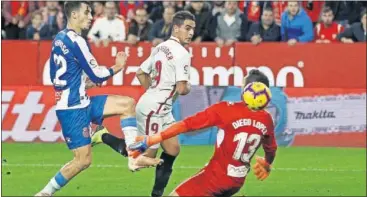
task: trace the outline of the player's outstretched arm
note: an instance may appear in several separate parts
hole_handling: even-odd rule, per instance
[[[206,128],[217,125],[221,123],[221,121],[215,110],[216,105],[214,105],[205,110],[200,112],[181,121],[174,124],[165,130],[157,134],[150,136],[140,136],[136,138],[136,143],[129,146],[131,156],[136,157],[139,155],[152,145],[157,144],[165,140],[186,132],[193,131]]]
[[[123,52],[119,52],[116,57],[116,65],[110,68],[107,68],[103,66],[99,66],[96,60],[93,55],[92,55],[86,42],[83,38],[79,37],[76,37],[75,40],[74,50],[73,51],[75,56],[79,62],[81,67],[83,70],[87,75],[92,82],[97,84],[105,81],[118,72],[123,69],[126,63],[127,55]]]

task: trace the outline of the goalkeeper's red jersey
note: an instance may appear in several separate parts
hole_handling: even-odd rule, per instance
[[[277,148],[277,146],[274,135],[274,127],[271,115],[266,110],[256,111],[252,111],[242,102],[235,103],[229,102],[221,102],[211,106],[205,110],[185,119],[184,122],[189,130],[196,130],[201,128],[205,128],[213,126],[217,126],[219,129],[217,136],[217,141],[215,145],[215,152],[207,167],[213,169],[217,172],[221,173],[225,173],[230,177],[243,179],[250,168],[250,161],[261,144],[262,145],[267,155],[274,155]]]

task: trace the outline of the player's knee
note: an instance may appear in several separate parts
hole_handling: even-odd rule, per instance
[[[178,156],[180,152],[180,146],[177,144],[170,146],[169,148],[165,150],[166,153],[173,156]]]
[[[86,169],[90,166],[92,162],[92,158],[90,157],[85,157],[77,159],[77,163],[78,167],[82,170]]]
[[[125,113],[129,115],[131,115],[135,113],[136,102],[135,99],[134,99],[130,97],[129,96],[126,102],[126,111]]]
[[[123,116],[127,117],[131,116],[135,116],[135,108],[136,104],[135,99],[134,99],[130,97],[125,97],[124,99],[120,99],[117,103],[117,108],[119,109],[119,113]]]

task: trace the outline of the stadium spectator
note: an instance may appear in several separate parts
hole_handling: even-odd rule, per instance
[[[221,47],[221,46],[225,45],[227,46],[231,45],[236,41],[244,41],[245,39],[248,28],[248,22],[245,16],[241,13],[239,9],[236,1],[227,1],[225,4],[225,13],[219,13],[215,16],[211,22],[209,29],[211,38],[216,41],[217,45]]]
[[[247,32],[246,39],[247,41],[251,41],[254,45],[260,44],[262,42],[275,42],[280,41],[281,37],[280,32],[280,27],[276,24],[275,23],[272,9],[270,8],[264,8],[263,12],[261,16],[261,22],[258,22],[251,24],[251,26],[248,33]]]
[[[155,46],[156,46],[161,43],[171,35],[171,29],[172,29],[171,25],[175,12],[175,8],[173,7],[167,7],[164,9],[163,18],[163,19],[156,21],[153,25],[149,33],[149,40],[152,41],[152,45]]]
[[[353,24],[343,32],[342,33],[338,35],[338,38],[341,42],[346,43],[362,42],[366,42],[366,9],[365,9],[361,12],[360,17],[361,15],[361,22],[358,22]]]
[[[287,41],[289,45],[293,45],[297,43],[298,42],[308,42],[312,41],[314,36],[313,33],[313,28],[311,20],[304,10],[300,7],[299,2],[295,1],[289,1],[287,4],[287,10],[282,14],[281,27],[281,33],[282,39],[283,41]]]
[[[116,42],[120,42],[125,41],[126,37],[126,28],[124,20],[122,16],[118,16],[117,13],[117,6],[115,2],[111,1],[105,3],[105,9],[104,7],[105,12],[103,17],[96,19],[96,20],[92,26],[88,34],[88,38],[93,42],[94,42],[97,47],[99,47],[102,42],[104,46],[106,46],[112,41]]]
[[[325,2],[323,1],[315,1],[309,0],[311,1],[302,1],[302,6],[303,8],[306,12],[310,18],[314,26],[319,20],[321,11],[323,7]]]
[[[360,17],[361,7],[361,3],[357,1],[327,1],[324,6],[327,6],[331,8],[335,16],[335,21],[336,21],[346,27],[358,21]]]
[[[264,2],[264,7],[268,7],[272,8],[274,16],[275,22],[276,24],[280,26],[281,24],[281,17],[285,10],[286,10],[287,6],[287,1],[272,1],[270,2]]]
[[[250,23],[259,22],[261,18],[262,13],[264,4],[264,1],[256,1],[258,0],[253,1],[249,1],[245,0],[246,1],[241,1],[239,7],[240,5],[240,10],[242,6],[243,7],[243,11],[249,22]]]
[[[26,25],[29,24],[31,17],[32,12],[36,10],[36,2],[24,1],[4,1],[6,2],[1,2],[3,5],[2,13],[4,17],[5,21],[4,22],[6,23],[1,25],[5,25],[4,29],[6,36],[7,39],[25,39],[26,29]]]
[[[127,42],[134,45],[138,43],[140,41],[147,41],[149,32],[152,26],[152,22],[148,19],[148,14],[145,8],[141,7],[142,8],[137,8],[135,11],[134,18],[130,24],[130,25],[128,33],[128,37]]]
[[[151,11],[157,7],[162,6],[162,1],[148,1],[146,2],[145,3],[146,9],[148,13],[149,14],[153,12]]]
[[[92,23],[94,23],[94,21],[98,18],[99,18],[103,17],[104,11],[104,3],[101,1],[97,1],[93,2],[93,21]]]
[[[344,31],[344,27],[340,24],[333,22],[334,16],[332,10],[328,7],[324,7],[322,11],[321,18],[321,22],[316,25],[315,28],[315,42],[318,43],[325,43],[338,42],[337,37],[338,34]]]
[[[177,2],[173,1],[164,1],[160,4],[156,4],[156,6],[152,8],[151,12],[150,13],[150,18],[154,23],[162,19],[163,17],[163,13],[164,13],[166,8],[171,7],[173,7],[175,10],[177,12],[183,10],[177,4]]]
[[[59,2],[53,1],[47,1],[45,7],[41,8],[42,15],[44,27],[42,27],[42,39],[52,40],[57,34],[58,32],[62,30],[65,26],[63,19],[63,16],[61,8],[58,3]]]
[[[41,36],[40,34],[42,27],[46,27],[43,24],[43,22],[42,13],[38,11],[32,13],[32,18],[31,23],[28,27],[26,33],[26,38],[32,40],[41,40]],[[48,28],[43,28],[44,30]]]
[[[194,15],[196,24],[193,38],[193,42],[198,43],[202,41],[207,41],[209,36],[208,30],[210,19],[211,21],[211,13],[208,4],[203,2],[204,1],[192,1],[186,9]]]
[[[214,16],[218,13],[223,13],[225,10],[224,6],[225,2],[226,1],[213,1],[212,6],[213,6],[212,9],[212,16]]]
[[[129,22],[134,18],[135,12],[136,9],[143,6],[144,5],[143,1],[120,1],[119,3],[120,13],[127,21],[128,22]]]

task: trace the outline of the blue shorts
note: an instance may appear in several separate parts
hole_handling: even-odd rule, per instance
[[[56,110],[56,114],[61,125],[63,135],[69,149],[75,149],[87,145],[91,143],[90,131],[90,127],[91,123],[98,124],[98,125],[102,124],[103,120],[103,112],[105,104],[107,99],[107,95],[103,95],[101,96],[97,96],[91,97],[91,102],[87,107],[79,109],[60,110]]]

